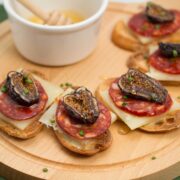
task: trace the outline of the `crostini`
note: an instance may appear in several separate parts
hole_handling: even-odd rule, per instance
[[[149,44],[156,42],[163,41],[168,42],[166,41],[173,42],[180,42],[180,11],[178,10],[171,10],[165,9],[162,7],[154,3],[150,2],[148,2],[144,11],[133,15],[130,19],[126,20],[126,22],[121,20],[115,25],[112,35],[112,40],[115,44],[121,48],[126,49],[132,51],[136,51],[141,49],[145,49]]]
[[[120,120],[121,120],[132,130],[139,129],[143,130],[147,132],[165,132],[176,129],[180,127],[180,104],[175,98],[171,97],[168,91],[158,81],[135,69],[130,69],[127,73],[118,78],[114,78],[105,80],[102,84],[100,84],[96,92],[97,98],[100,100],[116,114]]]
[[[60,143],[66,148],[73,152],[83,155],[93,155],[110,147],[112,140],[112,136],[109,130],[111,123],[116,120],[116,115],[110,112],[107,107],[106,107],[96,99],[88,89],[84,87],[73,88],[69,87],[64,92],[41,118],[40,121],[48,127],[52,127]]]
[[[162,43],[162,42],[158,44],[160,45],[153,45],[149,47],[147,51],[141,51],[137,52],[130,56],[128,60],[127,65],[129,68],[135,68],[162,82],[163,84],[168,85],[180,85],[180,44],[178,43]]]
[[[16,138],[23,139],[27,139],[35,136],[39,133],[43,126],[39,121],[40,117],[53,102],[58,95],[64,91],[61,88],[51,84],[39,77],[27,71],[23,70],[17,71],[12,71],[8,73],[6,79],[1,83],[0,88],[1,89],[0,94],[0,130],[7,134]]]

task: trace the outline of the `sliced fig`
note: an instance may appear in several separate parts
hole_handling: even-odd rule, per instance
[[[33,78],[28,74],[24,73],[26,72],[22,72],[10,71],[12,72],[8,73],[6,81],[7,92],[10,97],[19,104],[25,106],[30,106],[38,102],[39,100],[39,95],[38,90],[35,83]]]
[[[168,43],[161,43],[163,42],[159,43],[159,49],[161,54],[166,57],[171,58],[176,57],[180,57],[180,44]]]
[[[122,92],[123,93],[128,96],[136,99],[140,99],[154,102],[162,104],[165,102],[168,94],[167,91],[159,82],[143,73],[137,70],[133,69],[129,69],[129,71],[125,74],[120,77],[118,84],[119,87]]]
[[[77,89],[71,94],[66,95],[63,99],[63,103],[66,110],[69,115],[76,120],[77,120],[82,123],[89,124],[95,123],[95,122],[99,116],[99,112],[98,103],[96,99],[89,90],[84,87],[81,87]]]
[[[145,13],[146,15],[150,22],[151,21],[153,23],[165,23],[174,21],[175,17],[174,13],[168,10],[167,10],[160,6],[154,3],[150,2],[148,2],[146,8]]]

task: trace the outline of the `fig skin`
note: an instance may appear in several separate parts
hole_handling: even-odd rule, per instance
[[[38,103],[39,99],[39,94],[33,78],[23,72],[20,72],[12,71],[8,73],[5,84],[7,88],[7,93],[11,98],[13,100],[18,103],[18,104],[23,106],[27,106],[27,107],[32,105],[36,103]],[[29,78],[29,82],[31,82],[32,83],[27,83],[24,81],[24,77],[28,77]],[[25,89],[26,91],[26,92],[24,91]]]
[[[164,56],[168,58],[173,58],[180,57],[180,44],[170,43],[161,43],[163,42],[159,43],[159,47],[160,53]]]
[[[77,88],[72,94],[65,95],[63,99],[63,104],[65,109],[70,116],[79,123],[88,124],[94,124],[99,116],[99,110],[98,103],[96,99],[88,89],[84,87],[79,87],[81,88]]]
[[[146,7],[145,14],[150,22],[155,23],[166,23],[174,21],[175,17],[174,13],[168,10],[167,10],[160,6],[154,3],[150,2],[148,2]]]
[[[156,80],[139,71],[135,69],[129,69],[129,71],[125,74],[121,76],[118,82],[118,85],[122,93],[127,96],[130,97],[137,99],[139,99],[149,101],[161,104],[163,104],[166,100],[168,93],[166,89]]]

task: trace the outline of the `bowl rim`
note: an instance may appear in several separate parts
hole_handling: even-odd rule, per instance
[[[101,6],[100,7],[97,12],[93,14],[93,15],[81,22],[64,26],[53,26],[37,24],[29,21],[17,14],[13,8],[11,4],[11,0],[7,0],[5,1],[4,2],[4,6],[6,10],[9,15],[14,17],[16,20],[20,22],[26,26],[39,30],[46,31],[63,32],[73,31],[81,29],[86,27],[95,22],[102,16],[106,9],[109,3],[109,0],[102,0]]]

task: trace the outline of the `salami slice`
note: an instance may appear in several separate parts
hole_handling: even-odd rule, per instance
[[[163,104],[159,104],[152,102],[140,100],[134,99],[128,97],[123,95],[118,86],[117,83],[119,79],[116,79],[111,85],[109,90],[109,94],[112,100],[117,107],[122,110],[131,114],[138,116],[152,116],[159,115],[166,112],[168,110],[169,110],[172,104],[172,101],[170,96],[168,95],[165,103]]]
[[[180,57],[172,58],[167,58],[161,55],[160,51],[158,49],[156,52],[152,54],[149,58],[149,64],[159,71],[171,74],[180,74]]]
[[[7,93],[2,93],[0,96],[0,112],[7,117],[11,119],[18,120],[26,120],[32,118],[37,115],[41,113],[45,107],[46,103],[47,103],[48,97],[44,89],[38,81],[36,81],[36,86],[37,86],[40,98],[39,97],[39,102],[29,107],[24,106],[20,105],[14,101],[9,97]],[[0,85],[3,86],[3,85],[4,84]]]
[[[84,124],[80,124],[76,122],[70,117],[68,115],[61,101],[59,101],[59,103],[56,114],[56,121],[60,128],[70,135],[78,139],[85,139],[94,138],[101,135],[102,134],[108,129],[111,123],[111,116],[109,111],[103,104],[99,103],[98,105],[100,113],[98,118],[94,124],[88,124],[90,125]]]
[[[129,21],[128,25],[130,29],[131,29],[138,34],[143,36],[150,37],[159,37],[171,34],[178,30],[180,27],[180,11],[172,10],[172,11],[175,15],[175,20],[172,22],[160,24],[156,24],[149,21],[146,16],[144,12],[139,13],[134,15]]]

